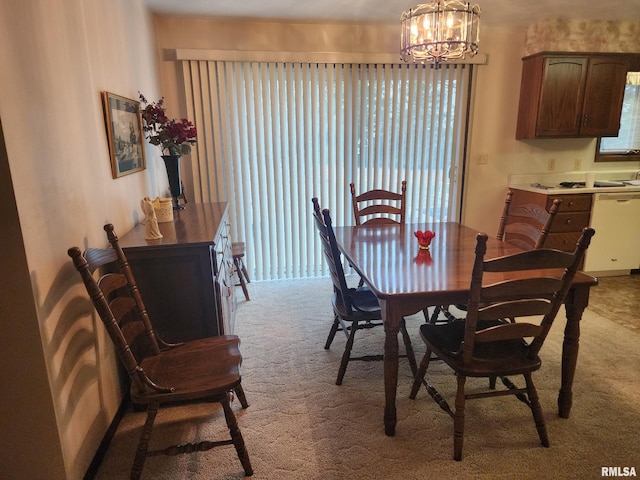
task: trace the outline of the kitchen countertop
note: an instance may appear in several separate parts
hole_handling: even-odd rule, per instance
[[[585,171],[573,171],[571,172],[561,172],[530,174],[510,174],[508,184],[509,187],[531,192],[553,195],[584,194],[615,193],[631,193],[640,192],[640,185],[606,186],[587,188],[583,186],[578,186],[570,188],[560,186],[560,182],[585,182]],[[595,182],[614,181],[618,181],[634,179],[640,179],[640,171],[636,170],[602,170],[596,172]]]
[[[640,186],[633,186],[629,185],[618,187],[595,187],[591,188],[581,187],[567,188],[549,183],[550,188],[543,188],[535,186],[531,184],[512,184],[508,187],[521,190],[552,195],[574,194],[595,193],[627,193],[640,192]],[[543,182],[542,185],[546,185]]]

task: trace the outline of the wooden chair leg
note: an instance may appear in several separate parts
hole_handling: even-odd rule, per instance
[[[146,459],[151,435],[154,423],[159,407],[159,402],[153,402],[148,405],[147,410],[147,417],[141,433],[134,460],[130,476],[131,480],[137,480],[140,478]]]
[[[242,288],[246,301],[250,301],[250,297],[248,291],[245,279],[245,277],[248,281],[248,277],[246,274],[246,270],[244,266],[244,263],[240,257],[234,257],[233,259],[235,266],[237,275],[239,280],[239,284]]]
[[[431,351],[428,347],[427,350],[414,377],[414,382],[410,394],[410,399],[415,399],[419,390],[427,370],[431,357]]]
[[[441,307],[439,306],[434,306],[434,311],[432,315],[429,315],[428,307],[427,309],[426,307],[423,311],[425,318],[426,323],[434,324],[436,323],[438,318],[441,311]]]
[[[246,283],[251,283],[244,261],[241,258],[241,271],[246,281]]]
[[[335,335],[339,329],[340,323],[339,325],[339,320],[337,316],[335,316],[334,321],[333,323],[325,344],[324,349],[329,349],[332,342],[335,336]]]
[[[241,384],[237,386],[236,386],[234,390],[237,397],[243,409],[245,409],[249,407],[242,385]]]
[[[341,385],[343,380],[350,357],[354,341],[355,334],[358,328],[358,322],[353,321],[351,327],[349,336],[347,340],[341,363],[336,381],[336,385]]]
[[[402,335],[405,347],[406,353],[407,358],[411,369],[412,374],[415,378],[417,371],[417,363],[415,358],[415,354],[413,349],[410,337],[406,329],[406,323],[404,318],[403,318],[400,326],[400,330]]]
[[[253,470],[249,458],[247,450],[235,416],[231,408],[228,396],[219,402],[222,404],[227,425],[228,426],[235,449],[244,469],[246,476],[253,476]]]
[[[530,406],[541,443],[545,447],[549,447],[550,445],[548,437],[544,415],[541,408],[537,391],[533,383],[531,373],[524,375],[527,387]]]
[[[465,418],[465,387],[466,377],[458,375],[457,378],[458,387],[455,402],[454,425],[454,459],[459,462],[462,458],[462,453],[464,436]]]

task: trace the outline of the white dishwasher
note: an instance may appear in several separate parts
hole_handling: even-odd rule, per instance
[[[591,216],[591,225],[596,232],[587,251],[584,270],[588,272],[619,272],[623,274],[640,267],[640,193],[636,192],[627,193],[595,193]]]

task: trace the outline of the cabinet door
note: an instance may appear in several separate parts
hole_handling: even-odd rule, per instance
[[[594,57],[590,59],[588,73],[585,86],[584,100],[580,134],[586,136],[617,136],[620,128],[620,117],[624,94],[626,74],[629,68],[629,63],[626,59],[620,58]]]
[[[588,61],[586,57],[549,57],[544,60],[543,74],[536,129],[536,136],[575,136],[579,134],[585,82],[587,73]]]
[[[631,57],[626,55],[609,54],[585,55],[544,54],[524,58],[516,135],[517,139],[617,136],[620,125],[620,118],[624,93],[626,74],[631,67]]]
[[[153,248],[128,250],[125,252],[154,327],[163,340],[173,343],[219,335],[214,296],[214,277],[209,245],[185,245],[179,248]]]

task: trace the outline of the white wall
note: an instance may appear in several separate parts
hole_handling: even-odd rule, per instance
[[[0,111],[11,178],[3,176],[1,187],[14,189],[17,214],[3,207],[3,230],[8,226],[17,233],[1,238],[17,250],[21,230],[25,259],[0,265],[0,275],[6,280],[25,273],[32,283],[21,290],[20,302],[32,301],[31,309],[12,304],[2,295],[2,334],[0,350],[0,382],[3,386],[3,419],[0,434],[0,470],[4,478],[82,478],[121,400],[114,354],[66,252],[69,247],[105,246],[107,242],[101,226],[110,221],[122,235],[131,229],[140,216],[139,201],[145,195],[155,196],[166,188],[166,174],[157,153],[148,148],[146,171],[112,180],[100,93],[104,90],[135,99],[139,90],[152,98],[158,97],[151,21],[141,0],[0,0]],[[34,384],[46,388],[34,396]]]

